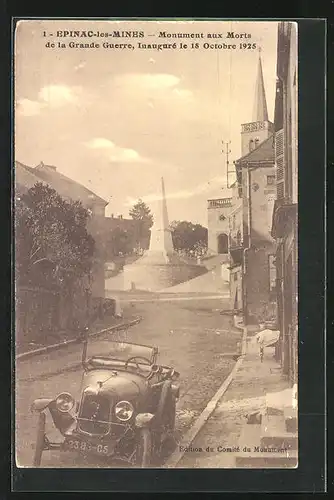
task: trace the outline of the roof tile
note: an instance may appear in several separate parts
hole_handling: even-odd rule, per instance
[[[16,182],[18,185],[22,184],[28,189],[33,186],[36,182],[42,182],[49,185],[59,193],[62,197],[76,201],[81,201],[84,206],[89,206],[93,202],[104,204],[105,206],[109,203],[76,181],[73,180],[57,171],[56,167],[48,165],[42,163],[35,168],[29,167],[18,162],[15,162]]]

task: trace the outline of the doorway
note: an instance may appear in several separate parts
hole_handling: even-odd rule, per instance
[[[221,254],[227,254],[228,252],[228,238],[227,234],[223,233],[218,236],[218,253]]]

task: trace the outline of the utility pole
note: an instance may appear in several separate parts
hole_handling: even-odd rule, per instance
[[[231,174],[232,173],[229,168],[229,155],[231,152],[230,146],[231,142],[232,141],[225,141],[227,142],[222,141],[222,147],[223,145],[222,153],[226,155],[226,187],[228,188],[230,187],[229,180],[229,174]]]

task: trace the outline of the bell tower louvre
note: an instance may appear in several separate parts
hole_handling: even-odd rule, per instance
[[[253,109],[252,122],[242,124],[241,139],[241,155],[243,156],[247,154],[257,147],[269,137],[273,134],[274,128],[273,123],[269,122],[263,74],[261,57],[261,53],[259,52],[257,75],[255,87],[255,95]]]

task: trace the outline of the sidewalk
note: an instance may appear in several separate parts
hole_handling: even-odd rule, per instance
[[[249,333],[247,337],[246,355],[233,380],[213,414],[193,442],[176,467],[181,468],[242,468],[295,467],[298,446],[296,432],[286,433],[286,414],[295,415],[291,408],[293,398],[291,389],[288,382],[283,379],[279,365],[273,358],[274,347],[265,348],[263,363],[260,362],[258,345],[254,341],[253,334]],[[276,446],[281,452],[273,452]]]

